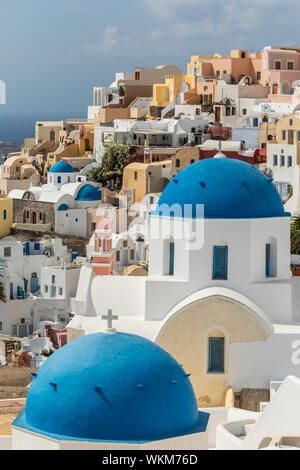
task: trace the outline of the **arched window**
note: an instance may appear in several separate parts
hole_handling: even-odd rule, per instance
[[[281,88],[281,94],[286,95],[290,94],[290,86],[289,82],[285,81],[283,83],[282,81]]]
[[[276,83],[274,83],[272,87],[272,94],[278,94],[278,84]]]
[[[226,245],[217,245],[213,247],[213,280],[227,280],[228,278],[228,246]]]
[[[208,373],[225,373],[225,339],[223,334],[216,332],[212,332],[211,336],[209,336],[208,341]]]
[[[272,237],[270,237],[267,242],[265,246],[265,274],[266,278],[272,278],[277,277],[277,242],[276,238]]]

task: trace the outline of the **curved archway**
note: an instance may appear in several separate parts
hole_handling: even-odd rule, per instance
[[[229,387],[230,363],[229,347],[231,343],[244,343],[260,341],[266,341],[273,332],[273,326],[264,313],[251,301],[237,292],[222,288],[209,288],[192,295],[180,303],[169,313],[155,339],[156,343],[165,349],[176,358],[191,375],[191,379],[196,395],[199,406],[224,406],[226,393]],[[224,362],[224,370],[217,371],[211,370],[210,363],[210,339],[225,338],[219,342],[217,353],[223,346]]]

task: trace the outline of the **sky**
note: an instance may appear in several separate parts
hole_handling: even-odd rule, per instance
[[[18,120],[20,136],[27,117],[37,120],[87,116],[87,105],[92,104],[92,86],[106,86],[113,82],[115,72],[132,71],[136,67],[154,67],[165,63],[180,65],[186,72],[186,65],[191,55],[219,53],[228,54],[231,49],[241,48],[259,52],[265,45],[300,45],[299,21],[300,5],[299,0],[290,0],[288,5],[280,0],[115,0],[111,2],[100,0],[10,0],[0,4],[0,79],[5,81],[7,89],[7,105],[0,105],[0,141],[4,122],[8,129],[12,119]]]

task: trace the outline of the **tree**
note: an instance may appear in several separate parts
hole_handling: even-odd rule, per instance
[[[294,217],[292,218],[291,227],[291,253],[294,254],[300,254],[300,217],[298,216],[299,217]]]
[[[115,180],[118,176],[122,180],[124,168],[128,165],[128,160],[129,156],[135,152],[135,147],[126,145],[119,144],[115,144],[105,143],[105,152],[103,157],[101,166],[93,169],[89,172],[88,176],[93,180],[104,185],[106,180],[114,178]]]
[[[4,286],[2,282],[0,280],[0,302],[5,303],[6,303],[6,298]],[[0,275],[0,279],[1,278],[4,276]]]

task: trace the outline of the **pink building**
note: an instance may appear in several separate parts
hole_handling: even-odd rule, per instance
[[[300,81],[300,49],[296,48],[278,47],[270,46],[264,48],[262,54],[262,73],[261,77],[263,85],[269,85],[271,90],[270,101],[276,101],[289,102],[289,99],[284,97],[281,99],[278,95],[292,95],[297,85],[297,81]]]
[[[97,275],[113,275],[113,263],[112,240],[112,234],[110,220],[102,217],[99,217],[96,223],[95,237],[94,242],[94,254],[92,258],[92,264],[93,272]]]

